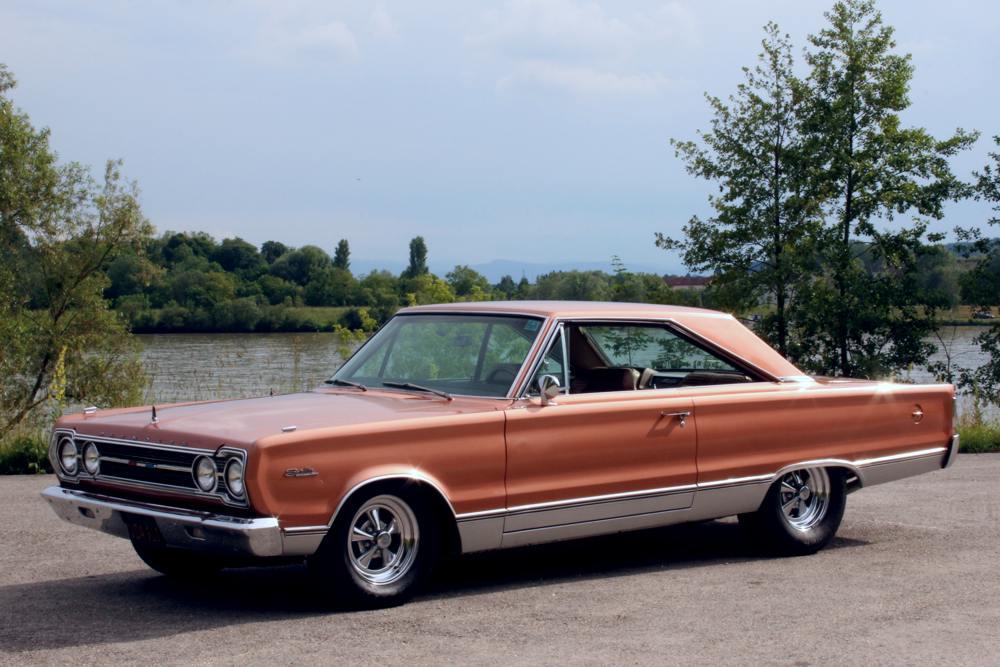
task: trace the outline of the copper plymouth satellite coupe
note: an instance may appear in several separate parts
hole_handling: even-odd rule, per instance
[[[950,466],[959,448],[953,425],[954,389],[949,385],[913,385],[805,376],[730,315],[701,309],[655,305],[526,301],[425,306],[403,309],[354,354],[321,388],[297,394],[128,409],[88,410],[58,420],[49,451],[60,482],[42,494],[62,519],[130,539],[139,556],[151,567],[168,575],[196,577],[232,565],[305,559],[321,586],[353,604],[373,606],[400,602],[414,593],[441,556],[536,544],[734,515],[772,553],[811,554],[831,541],[842,519],[847,493],[865,487]]]

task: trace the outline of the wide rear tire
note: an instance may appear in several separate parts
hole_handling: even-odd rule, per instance
[[[808,468],[786,473],[772,485],[758,511],[739,515],[740,524],[753,542],[767,552],[778,555],[795,556],[812,554],[829,544],[836,534],[841,522],[846,504],[846,492],[845,477],[838,469]]]

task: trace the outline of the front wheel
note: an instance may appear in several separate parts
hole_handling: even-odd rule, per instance
[[[758,511],[739,515],[740,523],[753,540],[769,551],[782,555],[805,555],[814,553],[828,544],[836,534],[842,519],[846,503],[846,487],[844,475],[840,471],[823,468],[806,468],[785,473],[771,487]]]
[[[317,580],[330,596],[346,601],[349,605],[369,608],[390,606],[404,602],[411,597],[431,573],[437,554],[437,530],[430,511],[419,494],[411,491],[399,491],[364,495],[349,500],[341,510],[339,517],[317,553],[309,559],[309,566]]]

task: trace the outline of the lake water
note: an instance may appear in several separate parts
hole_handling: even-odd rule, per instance
[[[142,359],[151,383],[145,398],[146,403],[155,403],[268,395],[270,391],[284,393],[314,388],[331,375],[342,363],[340,338],[334,333],[276,333],[272,334],[157,334],[137,336],[142,346]],[[939,332],[951,354],[953,364],[975,367],[983,361],[973,339],[983,327],[946,327]],[[901,377],[904,381],[924,382],[933,381],[933,377],[923,369],[912,369]],[[939,350],[932,360],[944,360],[945,354]]]
[[[142,347],[141,357],[150,382],[145,399],[146,403],[156,403],[256,396],[305,390],[318,386],[336,370],[342,362],[340,338],[335,333],[312,333],[236,334],[154,334],[136,335]]]

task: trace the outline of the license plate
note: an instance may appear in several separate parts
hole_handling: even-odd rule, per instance
[[[154,519],[150,517],[141,515],[134,515],[125,513],[122,516],[125,523],[128,528],[130,538],[136,542],[151,546],[164,546],[164,540]]]

